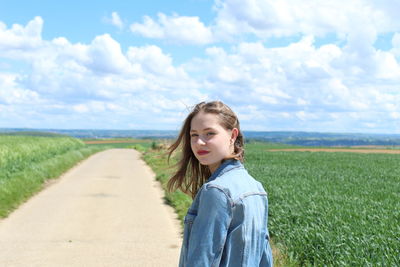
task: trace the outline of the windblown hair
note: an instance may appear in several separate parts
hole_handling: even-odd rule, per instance
[[[190,134],[191,126],[191,122],[194,116],[201,112],[216,114],[219,117],[220,125],[227,130],[238,129],[238,135],[234,143],[234,153],[230,158],[234,158],[243,162],[244,158],[244,138],[240,129],[239,120],[233,111],[225,104],[219,101],[214,101],[210,102],[202,102],[196,105],[187,117],[184,122],[178,137],[176,141],[168,148],[168,162],[173,152],[179,148],[181,149],[180,159],[176,166],[178,167],[176,173],[169,179],[167,186],[170,192],[178,189],[194,198],[200,188],[207,180],[212,175],[207,165],[201,165],[191,149],[191,139]]]

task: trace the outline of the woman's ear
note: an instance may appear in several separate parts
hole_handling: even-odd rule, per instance
[[[237,128],[233,128],[231,134],[231,142],[233,143],[235,142],[238,135],[239,131]]]

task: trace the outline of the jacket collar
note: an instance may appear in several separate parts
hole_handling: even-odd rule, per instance
[[[207,181],[207,182],[211,181],[225,173],[233,169],[243,167],[242,163],[238,160],[234,159],[225,159],[221,164],[209,178]]]

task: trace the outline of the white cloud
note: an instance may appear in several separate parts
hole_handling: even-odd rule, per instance
[[[28,104],[30,105],[35,104],[39,104],[41,100],[37,92],[30,90],[21,88],[18,86],[18,82],[19,76],[15,74],[1,73],[0,71],[0,103],[11,105],[15,105]]]
[[[388,52],[377,51],[374,57],[375,62],[377,66],[376,73],[377,71],[377,78],[386,79],[390,79],[399,80],[400,83],[400,65],[393,54]]]
[[[89,109],[87,105],[83,104],[77,104],[79,105],[75,105],[73,106],[73,110],[78,112],[81,113],[85,113],[89,111]]]
[[[25,56],[33,51],[37,50],[41,46],[43,42],[41,37],[41,33],[43,25],[43,19],[40,17],[36,17],[32,20],[24,27],[18,24],[14,24],[9,30],[6,25],[0,21],[0,52],[3,57],[10,58],[20,58]]]
[[[159,12],[157,20],[145,15],[142,23],[133,23],[130,27],[132,32],[149,38],[164,39],[174,43],[195,44],[201,45],[225,41],[236,43],[238,39],[250,34],[265,40],[271,37],[289,37],[303,35],[322,37],[332,34],[340,40],[346,41],[349,49],[358,50],[360,54],[368,53],[376,40],[377,35],[400,30],[400,22],[397,18],[400,11],[400,5],[392,0],[379,1],[367,0],[356,0],[352,1],[342,0],[321,2],[310,0],[281,1],[265,0],[215,0],[214,9],[217,14],[213,22],[206,26],[198,17],[180,16],[176,15],[168,16]]]
[[[158,46],[150,45],[152,46],[140,47],[130,47],[128,51],[127,56],[132,64],[140,64],[146,70],[156,74],[169,73],[171,74],[176,71],[172,64],[172,60],[171,56],[163,54],[162,50]]]
[[[400,118],[400,112],[391,112],[390,114],[391,118],[396,119],[394,120],[399,120]]]
[[[399,63],[391,53],[378,50],[374,48],[362,58],[358,55],[354,57],[354,51],[345,47],[341,48],[332,44],[315,47],[313,37],[305,36],[299,41],[285,47],[273,48],[268,48],[260,42],[252,43],[240,43],[229,50],[218,47],[207,48],[206,52],[209,58],[201,60],[195,59],[192,64],[187,64],[187,70],[198,75],[203,73],[204,85],[209,91],[210,98],[223,99],[229,99],[230,104],[238,106],[254,105],[258,107],[257,112],[269,115],[260,121],[267,127],[278,125],[283,129],[289,130],[310,129],[328,131],[365,128],[371,121],[381,121],[379,131],[385,131],[384,127],[393,128],[393,116],[387,114],[400,111],[400,93],[398,85],[400,81]],[[245,125],[259,129],[251,120],[244,120]],[[383,115],[387,119],[382,122]],[[342,124],[338,129],[334,128]],[[329,117],[333,119],[327,121]]]
[[[137,23],[133,23],[130,27],[130,28],[133,33],[137,33],[149,38],[156,38],[158,39],[165,38],[165,35],[164,30],[161,25],[158,24],[158,23],[148,16],[144,16],[143,19],[143,24]]]
[[[90,58],[88,63],[90,68],[101,72],[112,73],[119,73],[124,72],[129,70],[129,63],[126,58],[122,53],[121,48],[119,43],[113,39],[107,34],[103,34],[105,35],[98,36],[93,40],[87,51],[89,58]]]
[[[117,12],[112,12],[110,17],[103,17],[103,22],[107,24],[110,24],[116,27],[120,30],[122,30],[124,28],[124,24],[122,20]]]
[[[68,121],[85,128],[124,128],[130,125],[146,129],[179,127],[190,106],[204,100],[221,100],[231,105],[238,113],[245,130],[309,130],[332,131],[376,131],[387,132],[400,130],[395,124],[399,117],[400,107],[400,57],[400,37],[397,29],[392,39],[393,49],[384,51],[375,48],[372,43],[381,32],[394,30],[396,23],[391,23],[391,17],[380,20],[385,8],[371,10],[372,3],[357,0],[350,4],[344,4],[343,14],[333,12],[338,21],[310,9],[319,7],[309,6],[301,15],[299,7],[288,7],[285,1],[265,2],[255,1],[243,1],[243,10],[238,10],[239,1],[220,1],[216,23],[207,27],[196,17],[169,16],[159,13],[157,21],[145,16],[142,24],[132,24],[131,29],[136,33],[177,43],[206,44],[229,36],[232,43],[204,48],[204,57],[194,57],[181,65],[176,64],[175,55],[164,51],[157,45],[132,46],[125,49],[109,34],[98,35],[89,43],[71,43],[65,36],[43,41],[41,34],[44,21],[38,16],[25,26],[15,25],[9,28],[0,22],[0,58],[7,58],[7,74],[0,69],[0,109],[13,115],[6,121],[19,125],[38,127],[43,123],[60,127],[68,126]],[[280,36],[294,34],[301,38],[284,46],[271,48],[263,36]],[[343,42],[318,45],[318,33],[322,35],[332,31],[343,38]],[[354,11],[355,21],[363,21],[368,13],[372,20],[365,22],[365,28],[355,25],[352,29],[347,19]],[[239,34],[253,33],[256,41],[234,40]],[[267,17],[267,24],[261,20],[266,7],[280,12]],[[28,66],[24,73],[13,66],[14,62]],[[335,2],[328,2],[320,11],[329,10],[329,5],[336,6]],[[312,2],[305,1],[299,4],[303,9]],[[219,35],[224,25],[230,29]]]
[[[28,126],[25,122],[32,115],[37,119],[30,119],[29,127],[42,127],[39,123],[48,123],[49,127],[56,124],[58,128],[66,125],[66,121],[72,121],[86,128],[94,127],[115,128],[120,128],[135,121],[139,124],[150,129],[157,125],[161,128],[166,127],[172,121],[167,117],[175,118],[179,117],[186,104],[191,105],[204,96],[198,90],[199,84],[186,73],[182,67],[174,66],[172,57],[164,53],[158,46],[129,47],[127,52],[122,51],[120,44],[108,34],[101,35],[94,38],[92,42],[87,44],[71,43],[64,37],[59,37],[50,41],[42,40],[40,34],[34,36],[38,41],[33,49],[28,47],[18,54],[20,47],[11,42],[3,42],[0,51],[0,57],[6,57],[17,62],[23,62],[29,66],[29,72],[24,74],[0,72],[0,103],[3,111],[14,112],[15,118],[13,122],[16,126]],[[3,23],[0,29],[0,34],[16,34],[15,28],[25,34],[20,34],[19,43],[28,43],[32,36],[30,27],[43,19],[36,18],[26,26],[15,25],[9,30]],[[102,120],[93,120],[94,117],[102,117]],[[34,113],[28,111],[34,109]],[[10,55],[11,50],[14,54]]]
[[[124,26],[122,21],[117,12],[112,12],[112,16],[111,21],[112,25],[113,25],[119,28],[120,29],[124,28],[122,27]]]
[[[295,116],[302,121],[307,121],[314,120],[318,118],[318,115],[317,114],[303,111],[299,111],[295,113]]]
[[[151,17],[144,16],[143,23],[133,23],[130,27],[131,31],[149,38],[165,39],[174,43],[195,44],[201,45],[211,43],[213,40],[212,31],[204,25],[199,19],[199,17],[179,16],[178,15],[168,16],[162,13],[158,13],[158,21],[154,21]]]
[[[95,113],[113,112],[124,111],[119,106],[112,103],[108,103],[103,101],[87,101],[87,102],[83,104],[79,104],[72,106],[73,110],[79,113],[90,113],[88,112]]]
[[[399,58],[400,58],[400,32],[396,32],[393,36],[392,41],[391,40],[392,46],[391,53]]]
[[[382,33],[398,30],[400,26],[400,22],[397,18],[400,11],[400,5],[394,1],[389,0],[385,1],[377,1],[359,0],[349,1],[345,0],[327,1],[298,0],[292,1],[284,0],[280,1],[264,0],[250,0],[246,1],[236,0],[217,0],[215,6],[218,14],[216,20],[215,30],[219,36],[229,36],[246,33],[252,33],[259,37],[264,38],[272,36],[279,37],[300,34],[319,36],[323,36],[329,33],[337,34],[339,37],[354,36],[367,34]],[[369,29],[360,32],[360,29]]]

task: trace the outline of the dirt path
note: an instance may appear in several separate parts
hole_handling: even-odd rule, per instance
[[[29,200],[7,218],[0,221],[0,266],[86,266],[156,266],[177,266],[181,242],[180,225],[170,207],[164,204],[162,191],[151,170],[140,158],[140,154],[136,150],[120,149],[112,149],[94,155],[69,171],[53,184]]]

